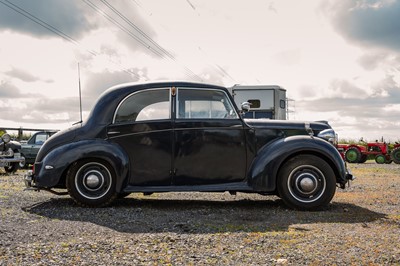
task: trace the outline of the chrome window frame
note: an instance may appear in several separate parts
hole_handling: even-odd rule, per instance
[[[113,115],[112,124],[116,125],[121,124],[126,124],[139,122],[154,121],[167,120],[171,120],[172,118],[172,102],[171,87],[159,87],[161,88],[143,89],[145,90],[136,91],[128,95],[120,101],[115,110]],[[167,90],[169,93],[169,118],[161,119],[155,119],[135,121],[120,122],[116,122],[117,113],[126,100],[133,96],[133,95],[151,91],[158,91],[161,90]]]
[[[240,117],[236,109],[229,96],[225,91],[217,89],[209,88],[205,88],[187,87],[176,87],[177,91],[176,96],[176,102],[175,119],[178,120],[196,120],[200,119],[213,120],[221,120],[240,119]],[[227,101],[236,115],[236,117],[232,118],[181,118],[178,116],[179,112],[179,91],[181,90],[194,90],[211,91],[215,91],[220,92],[224,94]]]

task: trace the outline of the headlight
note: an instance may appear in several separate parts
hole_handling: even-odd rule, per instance
[[[336,146],[338,142],[338,138],[337,135],[333,129],[326,129],[322,131],[316,136],[323,139],[331,143],[335,146]]]
[[[11,139],[10,135],[6,133],[5,135],[4,133],[2,137],[1,137],[4,142],[7,143],[11,141]]]

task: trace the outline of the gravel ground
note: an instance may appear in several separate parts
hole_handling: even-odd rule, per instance
[[[346,190],[338,189],[332,203],[326,210],[317,212],[304,212],[289,210],[278,197],[242,194],[232,196],[227,193],[167,193],[148,196],[133,194],[127,198],[116,201],[111,207],[96,209],[78,207],[68,196],[56,196],[46,192],[25,192],[22,181],[24,171],[18,171],[16,175],[0,174],[0,265],[267,265],[400,265],[400,165],[378,165],[373,162],[349,166],[357,178]]]

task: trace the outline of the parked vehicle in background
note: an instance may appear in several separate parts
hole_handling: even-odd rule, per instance
[[[49,137],[56,133],[58,131],[41,131],[32,135],[26,143],[21,144],[21,153],[22,155],[25,159],[25,165],[21,165],[21,167],[34,163],[37,155],[41,147]]]
[[[394,146],[394,147],[391,153],[391,158],[396,164],[400,164],[400,143],[396,143]]]
[[[282,120],[286,120],[287,110],[286,94],[286,90],[280,86],[274,85],[235,85],[228,89],[232,95],[237,106],[239,106],[244,102],[250,102],[250,110],[244,114],[244,118],[253,118],[257,119],[261,118],[270,119]]]
[[[25,184],[31,190],[45,190],[58,194],[53,188],[66,189],[68,194],[80,205],[94,207],[109,205],[116,198],[135,192],[146,193],[181,191],[222,192],[229,191],[232,195],[237,192],[258,193],[264,195],[279,195],[289,207],[306,210],[317,209],[329,204],[338,186],[344,189],[349,180],[353,179],[335,146],[337,139],[335,132],[328,123],[257,119],[243,119],[228,90],[221,86],[187,82],[156,82],[146,83],[125,84],[111,88],[100,97],[86,122],[57,133],[42,146],[37,156],[33,171],[29,171],[25,177]],[[248,111],[249,105],[246,101],[242,106],[242,112]]]
[[[390,152],[389,145],[385,142],[380,142],[364,142],[364,144],[338,144],[337,148],[342,155],[345,160],[350,163],[364,163],[369,157],[373,157],[378,164],[382,164],[386,163],[389,164],[393,161],[399,164],[400,162],[400,144],[394,145],[394,149]]]
[[[23,156],[21,156],[20,149],[21,149],[21,145],[19,142],[11,140],[11,136],[6,133],[1,136],[0,143],[0,167],[4,167],[5,171],[9,173],[12,173],[18,170],[20,164],[23,164],[25,160]]]

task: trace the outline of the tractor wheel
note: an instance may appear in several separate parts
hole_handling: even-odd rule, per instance
[[[368,157],[368,155],[364,155],[366,154],[362,155],[360,160],[359,163],[365,163],[367,161]]]
[[[391,157],[394,163],[395,162],[396,164],[400,164],[400,147],[398,147],[394,149],[391,154]]]
[[[386,161],[386,159],[384,155],[380,154],[376,156],[375,159],[376,163],[380,164],[384,164]]]
[[[350,147],[352,148],[347,149],[344,156],[347,162],[352,163],[359,163],[361,160],[362,156],[360,150],[355,147]]]

